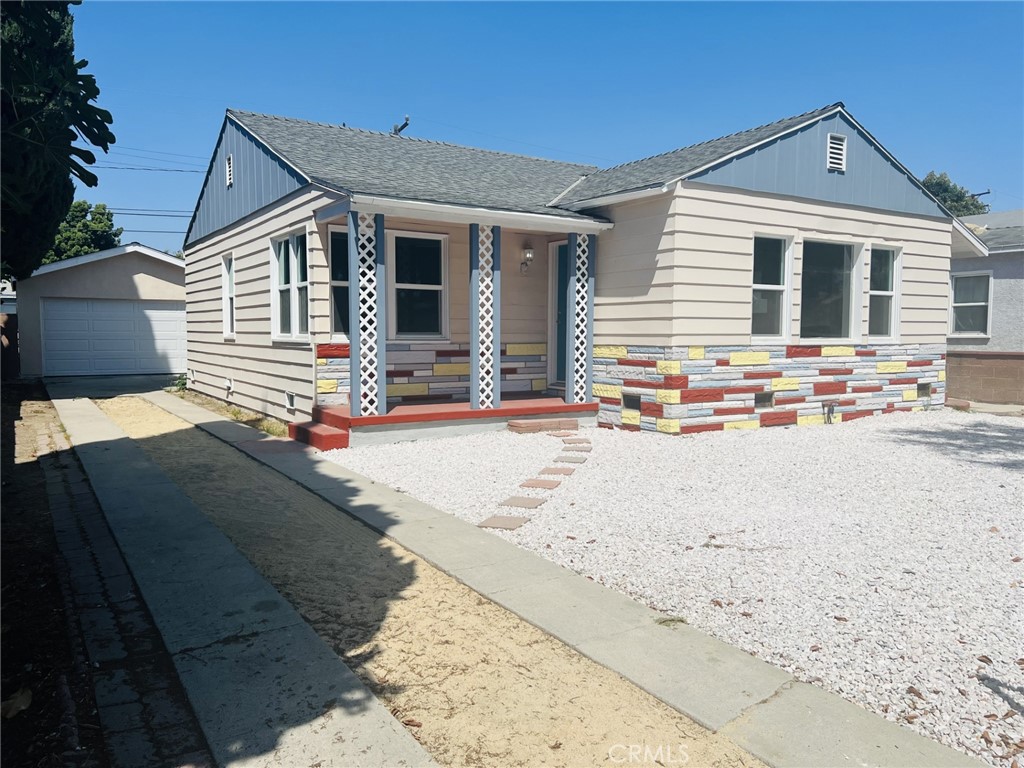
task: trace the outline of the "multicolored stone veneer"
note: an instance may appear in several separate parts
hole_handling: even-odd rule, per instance
[[[945,344],[914,345],[800,346],[691,346],[687,347],[595,346],[593,397],[599,401],[598,426],[679,434],[773,426],[825,424],[830,410],[832,423],[883,413],[912,410],[945,404]]]
[[[444,400],[465,401],[470,400],[470,344],[434,343],[387,343],[387,398],[389,403]],[[501,345],[501,392],[544,392],[547,387],[547,349],[545,343],[510,343]],[[348,405],[350,390],[350,350],[348,344],[322,344],[317,346],[317,403],[322,406]]]

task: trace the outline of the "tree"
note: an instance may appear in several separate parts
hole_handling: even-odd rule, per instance
[[[113,224],[113,215],[102,202],[92,207],[87,201],[79,200],[72,204],[65,218],[60,224],[52,247],[43,258],[42,263],[47,264],[78,256],[109,249],[120,245],[120,238],[124,228],[115,228]]]
[[[69,210],[74,197],[73,176],[89,187],[97,185],[97,177],[85,167],[96,162],[94,153],[74,144],[80,140],[107,151],[115,138],[109,127],[113,120],[109,112],[94,104],[100,92],[94,77],[83,72],[89,62],[74,58],[73,20],[68,7],[82,1],[36,2],[20,0],[0,3],[0,21],[3,55],[0,59],[0,117],[3,150],[0,159],[2,178],[0,247],[3,257],[2,271],[5,276],[27,277],[40,263],[53,244],[59,225]]]
[[[954,183],[945,172],[937,175],[933,170],[922,181],[923,186],[945,206],[956,217],[988,213],[991,207],[975,197],[967,189]]]

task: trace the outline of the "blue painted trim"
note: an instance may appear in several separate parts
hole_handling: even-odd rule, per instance
[[[349,329],[350,355],[349,359],[350,369],[350,414],[354,417],[361,415],[360,402],[360,356],[359,351],[361,342],[359,320],[359,289],[358,278],[359,272],[358,243],[358,211],[350,210],[348,216],[348,254],[349,276]]]
[[[497,408],[501,407],[501,226],[494,226],[492,231],[493,237],[494,259],[494,266],[493,289],[494,293],[493,320],[493,341],[494,345],[493,364],[493,378],[494,384],[493,407]]]
[[[377,293],[376,321],[377,341],[377,357],[375,362],[377,371],[378,397],[377,411],[379,415],[387,414],[386,370],[388,323],[387,305],[388,291],[386,263],[386,239],[384,215],[377,213],[375,217],[375,266]]]
[[[588,294],[586,348],[586,389],[585,394],[586,402],[592,401],[594,329],[594,310],[596,287],[596,264],[598,240],[597,235],[591,234],[588,239]]]
[[[576,278],[576,253],[578,238],[577,233],[570,233],[568,237],[567,250],[567,260],[568,278],[566,282],[565,337],[565,368],[564,372],[565,392],[564,399],[567,404],[572,404],[575,380],[574,375],[574,344],[576,309],[575,282]]]
[[[470,227],[469,235],[470,253],[469,276],[469,303],[470,315],[469,320],[470,342],[470,404],[472,409],[480,409],[480,343],[479,310],[480,277],[479,272],[479,224],[473,223]]]

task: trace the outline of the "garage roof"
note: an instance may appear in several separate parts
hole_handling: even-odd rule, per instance
[[[32,273],[31,278],[54,272],[132,253],[137,253],[184,269],[185,265],[184,260],[150,247],[134,242],[118,247],[59,261],[41,266]]]

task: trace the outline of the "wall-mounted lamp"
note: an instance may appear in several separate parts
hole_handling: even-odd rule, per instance
[[[524,274],[527,272],[534,259],[534,251],[532,247],[529,243],[524,244],[522,260],[520,266],[520,272]]]

